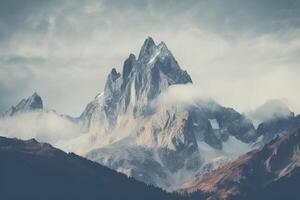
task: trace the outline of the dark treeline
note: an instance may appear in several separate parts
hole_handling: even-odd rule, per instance
[[[0,137],[0,199],[15,200],[23,199],[56,200],[62,199],[83,200],[103,199],[104,200],[158,200],[183,200],[187,198],[180,195],[167,193],[158,188],[139,182],[134,179],[93,162],[71,153],[68,154],[47,144],[40,144],[34,140],[24,141]]]

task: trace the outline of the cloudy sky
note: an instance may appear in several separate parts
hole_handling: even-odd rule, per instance
[[[52,108],[61,113],[79,115],[89,101],[103,89],[107,74],[113,66],[120,70],[123,62],[131,52],[137,54],[146,36],[152,36],[157,43],[163,40],[175,56],[181,66],[188,71],[201,94],[209,95],[224,105],[234,107],[239,111],[246,112],[270,99],[281,99],[296,113],[300,113],[300,65],[300,0],[253,0],[249,1],[235,0],[165,0],[85,0],[0,0],[0,111],[4,111],[9,106],[16,103],[22,98],[30,95],[35,91],[41,95],[47,108]]]

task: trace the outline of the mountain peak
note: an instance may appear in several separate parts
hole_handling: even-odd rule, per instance
[[[153,63],[159,58],[161,59],[159,60],[164,60],[166,58],[171,58],[172,60],[176,60],[175,59],[170,51],[164,42],[162,42],[157,46],[156,47],[153,53],[150,57],[148,63],[148,64],[152,64]]]
[[[167,47],[165,43],[161,41],[158,46],[150,36],[144,42],[139,55],[138,59],[132,54],[126,59],[123,65],[122,74],[114,68],[112,69],[107,78],[104,90],[103,107],[108,126],[108,129],[112,129],[116,123],[119,115],[126,113],[132,113],[136,116],[141,115],[145,116],[152,112],[153,106],[153,100],[160,95],[160,93],[166,90],[170,85],[192,83],[191,78],[187,72],[181,69],[174,57]]]
[[[116,80],[120,75],[121,74],[117,72],[116,68],[112,68],[111,72],[111,76],[113,80]]]
[[[36,97],[40,97],[37,92],[35,92],[30,96],[35,98]]]
[[[142,62],[147,62],[156,49],[157,47],[154,41],[151,37],[148,37],[144,42],[144,43],[140,51],[138,59],[139,60]]]
[[[163,48],[168,49],[166,44],[162,41],[161,41],[158,46],[159,47]]]
[[[136,62],[136,58],[134,54],[130,54],[128,58],[125,61],[123,66],[123,70],[122,75],[124,80],[127,79],[134,66]]]
[[[170,55],[172,55],[172,54],[165,43],[162,41],[161,41],[159,45],[158,46],[158,47],[162,53]]]
[[[148,47],[152,46],[156,46],[156,45],[152,37],[149,36],[145,39],[143,47],[144,46],[150,46]]]
[[[143,45],[139,54],[138,61],[142,64],[148,65],[152,65],[158,60],[162,61],[162,62],[166,59],[173,60],[175,63],[176,61],[170,50],[168,48],[166,44],[162,41],[157,45],[155,43],[151,37],[148,37],[145,41]]]
[[[43,104],[42,99],[35,91],[33,94],[26,99],[22,99],[16,106],[11,106],[11,108],[5,112],[4,116],[12,116],[19,113],[30,112],[30,111],[41,110],[43,109]]]
[[[29,106],[30,109],[43,109],[43,104],[42,99],[35,91],[26,101],[26,105]]]

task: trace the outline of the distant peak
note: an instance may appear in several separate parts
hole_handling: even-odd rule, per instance
[[[39,109],[43,109],[43,104],[42,99],[35,91],[26,101],[25,105],[26,104],[25,108],[27,106],[30,110]]]
[[[12,116],[18,113],[31,112],[29,111],[42,110],[43,108],[43,102],[41,97],[35,92],[33,94],[26,99],[22,99],[16,106],[11,106],[11,108],[4,113],[4,116]]]
[[[254,119],[258,121],[266,121],[279,118],[284,118],[293,117],[294,115],[287,105],[282,101],[277,99],[270,99],[272,100],[267,100],[264,104],[260,106],[255,110],[251,112],[250,111],[250,116]]]

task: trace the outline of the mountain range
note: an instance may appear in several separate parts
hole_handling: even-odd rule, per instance
[[[183,99],[180,92],[194,84],[189,73],[181,68],[173,55],[164,42],[156,44],[150,36],[145,41],[137,57],[133,53],[126,59],[120,73],[114,67],[107,77],[106,83],[102,93],[98,94],[86,107],[80,116],[76,117],[61,115],[43,108],[42,98],[36,93],[12,107],[4,113],[3,118],[9,118],[32,112],[53,113],[58,117],[80,126],[81,133],[79,137],[71,140],[66,146],[73,146],[83,145],[82,137],[87,145],[81,155],[109,168],[125,174],[147,184],[156,186],[168,191],[175,191],[191,193],[197,198],[206,197],[218,199],[225,199],[239,197],[240,193],[247,193],[248,185],[241,185],[237,177],[244,177],[244,171],[240,174],[232,174],[231,179],[225,177],[236,169],[240,171],[240,165],[247,166],[249,160],[256,159],[262,162],[268,157],[256,156],[258,152],[266,152],[266,148],[273,143],[276,137],[285,138],[288,133],[300,126],[300,115],[296,115],[286,107],[282,106],[280,112],[271,113],[271,117],[265,118],[256,125],[249,116],[238,112],[232,108],[225,107],[213,100],[204,98]],[[255,192],[263,188],[270,188],[279,183],[274,179],[267,179],[273,183],[264,187],[255,182]],[[201,180],[208,180],[209,187]],[[213,175],[221,174],[218,178]],[[238,188],[231,186],[237,184]],[[169,95],[175,91],[175,95]],[[219,181],[219,177],[225,182]]]
[[[285,134],[284,136],[278,137],[262,148],[258,150],[254,150],[243,155],[234,161],[210,173],[206,174],[201,177],[195,177],[198,181],[185,184],[185,187],[180,191],[191,193],[194,197],[199,199],[238,200],[263,200],[270,199],[274,200],[287,199],[298,199],[299,195],[298,186],[300,182],[300,127],[294,130]],[[197,198],[197,190],[199,194]]]
[[[33,139],[24,141],[23,140],[0,137],[0,174],[1,178],[0,185],[1,198],[14,200],[21,199],[113,199],[111,200],[127,199],[202,200],[260,200],[271,199],[276,200],[285,199],[298,200],[298,186],[300,182],[299,170],[300,164],[299,156],[300,138],[300,127],[280,137],[278,137],[260,149],[249,152],[235,160],[214,171],[194,178],[196,181],[187,183],[179,190],[174,193],[167,193],[150,185],[146,185],[122,174],[83,158],[73,153],[68,154],[45,143],[40,143]]]

